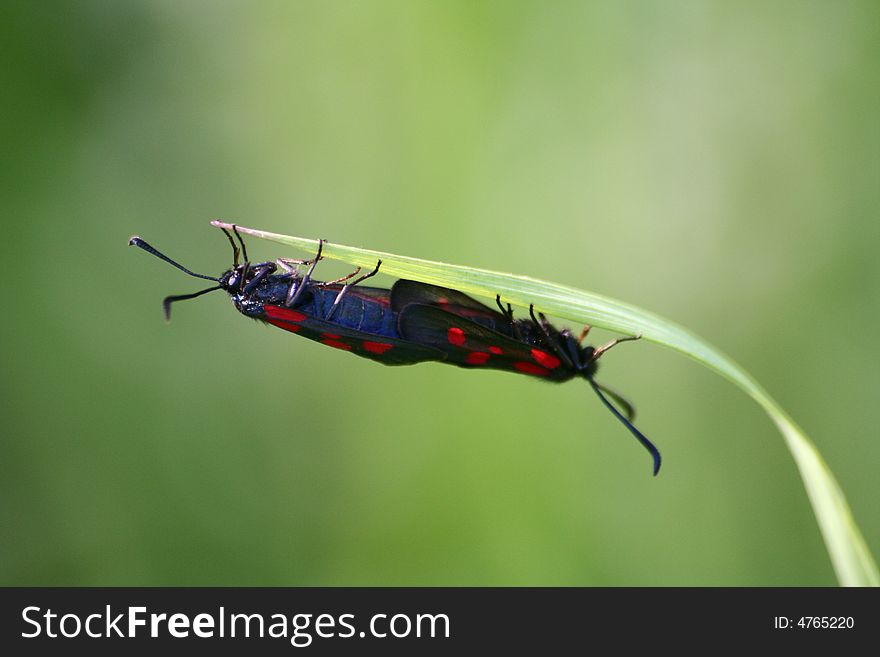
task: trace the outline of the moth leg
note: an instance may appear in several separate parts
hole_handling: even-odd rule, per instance
[[[239,262],[239,255],[240,253],[239,248],[234,241],[231,234],[224,228],[221,228],[222,232],[224,233],[228,240],[233,250],[233,268],[238,266]]]
[[[539,312],[537,317],[535,316],[534,307],[531,303],[530,306],[529,313],[533,322],[541,331],[548,345],[557,350],[558,338],[558,333],[546,318],[544,313]]]
[[[276,261],[277,265],[287,273],[296,273],[300,266],[313,264],[311,259],[298,259],[278,258]]]
[[[238,292],[245,290],[245,279],[249,269],[250,265],[245,244],[235,224],[232,224],[232,229],[241,246],[241,252],[243,255],[242,277],[238,284]],[[233,267],[236,268],[239,264],[239,249],[236,245],[231,236],[224,227],[222,230],[231,244],[233,251]]]
[[[531,318],[533,323],[541,329],[545,335],[545,336],[549,338],[549,334],[546,327],[537,318],[534,311],[534,305],[530,303],[529,310],[529,314]]]
[[[539,327],[546,338],[552,343],[553,339],[551,334],[552,326],[549,322],[544,314],[539,312],[537,317],[536,317],[533,304],[530,304],[529,313],[534,324]]]
[[[502,314],[510,324],[514,337],[518,340],[522,340],[522,337],[520,329],[518,325],[514,320],[511,304],[507,303],[505,309],[505,305],[501,301],[500,295],[496,295],[496,303]]]
[[[576,369],[581,370],[586,369],[587,363],[583,362],[581,350],[579,344],[569,332],[565,331],[562,337],[567,348],[570,361],[575,365]]]
[[[291,285],[288,292],[287,298],[285,302],[286,307],[292,307],[307,287],[317,264],[321,257],[324,241],[323,239],[319,239],[318,250],[315,256],[310,262],[310,268],[297,285],[296,280]]]
[[[592,360],[596,360],[604,353],[621,342],[632,341],[640,339],[642,337],[640,333],[639,335],[629,336],[621,338],[617,338],[595,349],[593,352]]]
[[[244,262],[247,263],[249,259],[244,241],[240,234],[236,225],[232,223],[232,229],[240,244]]]
[[[254,266],[254,275],[251,279],[242,289],[242,293],[246,295],[251,293],[259,285],[261,281],[269,275],[275,272],[277,268],[275,264],[276,263],[266,262]],[[245,268],[241,283],[244,284],[244,276],[248,270]]]
[[[361,276],[348,285],[355,285],[361,282],[378,274],[382,261],[378,260],[376,265],[374,269],[370,272]],[[358,272],[360,269],[358,267]]]
[[[232,230],[241,245],[241,252],[243,255],[243,260],[242,275],[241,279],[238,283],[238,292],[244,291],[245,281],[250,265],[245,244],[235,224],[232,224]],[[233,239],[224,227],[222,230],[231,244],[233,251],[233,268],[239,267],[239,256],[240,252]]]
[[[289,279],[293,278],[295,282],[299,274],[299,267],[305,265],[312,265],[313,259],[298,259],[278,258],[275,263],[286,272],[279,277],[283,279]],[[341,282],[357,274],[361,270],[358,267],[353,273],[339,279],[323,282],[316,282],[315,285],[320,286],[329,285]]]
[[[371,272],[362,275],[349,283],[346,283],[339,292],[330,309],[325,317],[325,321],[330,319],[334,313],[342,299],[350,287],[376,275],[381,267],[382,262],[380,259],[374,268]],[[358,273],[359,270],[342,280],[345,280]]]
[[[362,267],[357,267],[353,272],[345,276],[329,281],[317,283],[314,285],[322,286],[326,286],[341,283],[350,279],[360,273]]]
[[[561,348],[559,335],[548,321],[543,313],[539,313],[536,318],[533,304],[530,304],[529,313],[534,324],[538,326],[542,332],[548,347],[554,351],[557,355],[568,367],[577,369],[580,358],[573,358]]]
[[[578,344],[582,344],[584,340],[587,336],[592,328],[591,325],[585,325],[578,339]]]

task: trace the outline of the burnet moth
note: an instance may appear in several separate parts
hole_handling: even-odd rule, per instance
[[[358,285],[379,272],[381,260],[372,271],[360,275],[360,269],[340,279],[323,282],[312,277],[324,244],[321,240],[315,257],[309,260],[280,259],[275,262],[250,263],[244,242],[233,226],[238,243],[223,229],[233,249],[233,267],[215,278],[190,271],[135,235],[129,242],[194,277],[212,281],[217,284],[192,294],[167,296],[162,303],[166,318],[170,318],[171,304],[222,289],[228,293],[236,309],[244,315],[335,348],[390,365],[408,365],[431,360],[461,367],[505,370],[559,383],[578,377],[586,379],[607,409],[621,422],[652,455],[654,476],[660,471],[661,459],[658,449],[632,423],[634,407],[620,395],[595,381],[599,357],[617,344],[640,336],[619,338],[597,348],[583,345],[589,326],[576,336],[568,329],[558,329],[530,306],[529,319],[514,319],[511,306],[496,296],[497,311],[459,291],[405,279],[397,280],[390,289]],[[618,410],[609,397],[623,410]],[[308,267],[303,275],[300,267]]]

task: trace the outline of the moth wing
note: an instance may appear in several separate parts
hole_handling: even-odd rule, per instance
[[[389,365],[409,365],[426,361],[441,361],[446,359],[446,353],[429,345],[418,344],[407,340],[372,334],[347,328],[334,323],[321,320],[296,310],[274,305],[265,305],[262,320],[277,327],[297,334],[320,343]]]
[[[447,354],[445,362],[468,368],[496,369],[521,373],[555,381],[563,381],[571,378],[574,374],[570,368],[566,368],[562,361],[552,353],[513,338],[439,306],[411,303],[400,312],[398,320],[399,332],[405,340],[434,348]]]
[[[457,290],[442,287],[406,279],[400,279],[394,283],[391,289],[391,301],[392,309],[398,312],[402,311],[407,305],[413,304],[436,305],[442,306],[448,305],[492,315],[498,315],[498,312],[473,298]]]
[[[459,291],[405,279],[401,279],[394,284],[391,291],[391,307],[396,312],[401,312],[410,305],[421,305],[436,306],[452,314],[470,319],[484,326],[499,332],[511,335],[512,325],[510,318],[494,309]]]
[[[390,306],[390,290],[386,288],[381,288],[369,287],[357,285],[353,285],[348,290],[346,294],[350,296],[362,297],[386,307]],[[342,289],[341,284],[332,286],[337,289]]]

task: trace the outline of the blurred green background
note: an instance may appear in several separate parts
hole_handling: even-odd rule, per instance
[[[605,360],[601,380],[637,402],[640,428],[662,448],[665,469],[654,480],[647,455],[583,384],[551,385],[499,372],[470,372],[435,364],[390,369],[242,319],[221,293],[179,305],[170,326],[161,317],[162,296],[199,290],[200,283],[125,244],[135,232],[195,270],[216,275],[230,264],[228,244],[207,222],[218,217],[256,228],[544,278],[614,296],[672,318],[732,354],[813,437],[837,476],[874,554],[880,552],[877,475],[880,456],[876,329],[880,315],[880,122],[880,5],[876,2],[398,2],[4,2],[1,7],[3,279],[9,295],[2,325],[0,484],[0,584],[11,585],[834,585],[836,581],[794,464],[774,427],[753,402],[723,379],[676,354],[645,343],[621,346]],[[303,257],[269,242],[249,241],[255,257]],[[327,263],[324,279],[347,270]]]

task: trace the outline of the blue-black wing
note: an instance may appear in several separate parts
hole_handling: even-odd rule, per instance
[[[398,326],[400,335],[405,340],[434,348],[446,354],[445,362],[463,367],[504,370],[538,377],[554,381],[563,381],[573,377],[576,373],[552,353],[494,330],[440,306],[410,303],[399,313]]]
[[[263,308],[263,315],[260,319],[275,326],[321,343],[327,346],[351,352],[356,355],[374,360],[387,365],[409,365],[426,361],[444,361],[447,355],[432,346],[419,344],[400,338],[374,334],[348,328],[335,323],[319,319],[295,309],[266,304]]]
[[[457,290],[442,287],[405,279],[400,279],[391,287],[391,304],[392,310],[399,313],[411,305],[422,305],[435,306],[454,315],[466,318],[500,333],[513,337],[513,323],[510,317]]]

